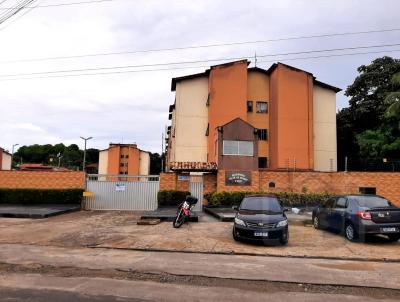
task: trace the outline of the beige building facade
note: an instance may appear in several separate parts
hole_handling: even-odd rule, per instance
[[[315,83],[313,90],[313,115],[314,147],[314,170],[324,172],[337,171],[337,157],[336,112],[336,93],[330,89],[324,87]]]

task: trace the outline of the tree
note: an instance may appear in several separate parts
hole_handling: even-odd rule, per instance
[[[338,112],[337,117],[338,164],[339,169],[343,169],[344,157],[354,158],[363,161],[370,159],[380,160],[384,157],[399,157],[400,151],[398,139],[399,139],[399,116],[397,111],[399,98],[397,82],[400,77],[396,75],[400,73],[400,60],[385,56],[381,58],[377,58],[368,65],[362,65],[357,69],[359,74],[354,81],[346,90],[345,95],[350,97],[349,103],[349,107],[343,109]]]
[[[394,74],[391,80],[392,85],[395,91],[390,92],[387,96],[386,95],[385,101],[389,106],[386,112],[386,116],[390,118],[395,118],[400,119],[400,73]]]
[[[38,163],[46,165],[58,166],[58,156],[61,156],[60,161],[60,166],[76,170],[82,168],[83,155],[83,151],[79,149],[78,145],[74,144],[67,146],[61,143],[53,145],[48,144],[46,145],[39,145],[37,144],[29,146],[21,146],[14,155],[14,164],[15,166],[21,163]],[[87,149],[87,163],[89,164],[98,162],[98,158],[99,150],[95,149]]]
[[[153,175],[158,175],[161,171],[161,161],[163,158],[164,162],[164,166],[165,164],[165,155],[163,154],[162,153],[161,157],[159,153],[150,153],[150,174]]]

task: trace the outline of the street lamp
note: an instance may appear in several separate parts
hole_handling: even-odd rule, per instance
[[[94,137],[83,138],[85,137],[79,137],[84,140],[84,150],[83,165],[83,170],[85,173],[86,163],[86,151],[87,141],[93,138]]]
[[[11,161],[11,170],[12,168],[13,162],[14,148],[19,145],[18,142],[17,144],[13,144],[12,146]]]

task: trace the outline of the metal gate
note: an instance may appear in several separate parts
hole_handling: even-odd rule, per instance
[[[90,210],[153,210],[157,209],[157,194],[159,190],[159,176],[140,176],[118,175],[109,175],[89,174],[87,178],[86,189],[88,192],[92,192],[92,196],[84,197],[84,208]]]
[[[203,199],[203,176],[201,175],[191,175],[190,178],[190,189],[191,195],[196,196],[194,197],[198,198],[198,202],[195,207],[194,210],[195,211],[202,211]]]

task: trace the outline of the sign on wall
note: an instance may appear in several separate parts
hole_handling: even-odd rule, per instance
[[[178,181],[188,181],[190,180],[190,176],[188,175],[178,175]]]
[[[225,174],[225,185],[230,186],[250,186],[251,184],[251,172],[245,171],[239,172],[241,171],[232,172],[226,171]]]
[[[117,183],[115,186],[115,190],[118,191],[125,191],[126,187],[126,185],[124,184]]]

